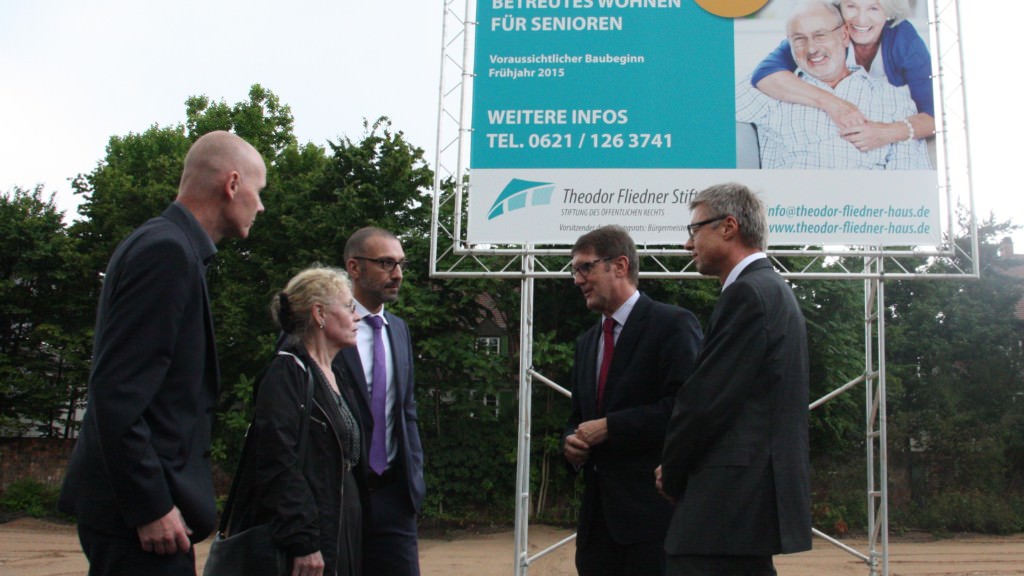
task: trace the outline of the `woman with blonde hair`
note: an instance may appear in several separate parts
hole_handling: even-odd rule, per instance
[[[270,522],[275,543],[285,552],[292,566],[291,576],[358,576],[361,572],[361,530],[364,487],[353,470],[365,460],[356,407],[343,373],[332,369],[332,361],[341,348],[356,346],[357,316],[349,278],[341,269],[314,266],[296,274],[273,300],[270,311],[286,337],[285,344],[271,362],[257,390],[253,423],[249,433],[253,436],[247,460],[239,465],[241,479],[229,526],[232,533]],[[311,370],[314,386],[307,438],[299,438]],[[305,445],[304,454],[296,453],[299,445]]]
[[[875,122],[865,117],[858,108],[833,93],[800,80],[794,73],[797,67],[790,49],[789,40],[785,40],[757,66],[752,75],[752,83],[758,90],[778,100],[815,107],[827,113],[839,128],[842,137],[864,152],[899,141],[927,138],[935,134],[931,57],[927,46],[912,24],[906,19],[911,12],[908,0],[824,0],[838,7],[851,44],[847,54],[847,66],[859,66],[872,76],[898,87],[907,86],[919,112],[897,122]]]

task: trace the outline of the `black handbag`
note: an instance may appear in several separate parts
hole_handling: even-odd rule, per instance
[[[285,552],[274,543],[271,524],[267,523],[254,526],[237,533],[225,536],[240,480],[241,473],[251,450],[252,436],[247,432],[238,470],[234,478],[215,538],[211,544],[203,571],[203,576],[290,576],[291,567]],[[301,471],[305,455],[305,447],[313,401],[314,383],[312,372],[296,357],[286,351],[277,354],[293,356],[308,375],[306,401],[303,406],[303,416],[300,422],[300,431],[298,449],[299,458],[298,465]]]

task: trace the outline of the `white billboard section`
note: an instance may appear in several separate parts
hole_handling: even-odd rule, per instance
[[[823,171],[801,170],[544,169],[476,170],[471,185],[468,239],[470,243],[547,244],[571,244],[583,233],[606,224],[617,224],[627,228],[638,245],[682,245],[687,239],[686,226],[690,221],[689,203],[698,192],[708,186],[733,181],[745,184],[760,194],[768,209],[770,245],[858,245],[881,246],[938,245],[941,238],[939,204],[934,171]]]

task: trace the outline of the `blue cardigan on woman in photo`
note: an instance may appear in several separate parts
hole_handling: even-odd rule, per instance
[[[934,117],[934,109],[931,58],[928,48],[911,23],[905,20],[894,26],[885,25],[880,38],[882,59],[888,81],[894,86],[909,86],[910,92],[919,112],[928,114]],[[764,77],[779,71],[795,71],[797,66],[792,54],[788,40],[783,40],[778,47],[761,61],[753,72],[751,82],[755,87]]]

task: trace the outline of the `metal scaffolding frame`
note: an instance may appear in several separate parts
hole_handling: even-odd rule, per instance
[[[819,530],[813,533],[865,562],[871,576],[889,576],[885,337],[885,281],[889,279],[950,279],[980,276],[978,242],[970,169],[970,155],[958,0],[928,0],[931,12],[929,28],[937,86],[937,136],[939,192],[944,200],[943,245],[897,249],[869,246],[807,246],[799,249],[769,250],[768,256],[779,273],[791,280],[844,279],[864,282],[864,372],[811,403],[811,410],[863,384],[865,393],[866,499],[868,514],[868,550],[861,552]],[[435,278],[490,278],[519,279],[521,292],[520,331],[518,458],[516,480],[514,565],[516,576],[526,576],[529,565],[574,539],[574,535],[529,556],[530,454],[533,385],[535,381],[568,397],[572,393],[533,369],[533,306],[536,280],[567,279],[571,260],[570,248],[539,248],[529,244],[513,246],[471,245],[466,239],[466,208],[476,0],[444,0],[434,187],[433,191],[429,274]],[[699,278],[686,250],[638,246],[642,279],[657,280]],[[948,273],[929,273],[921,264],[942,261]],[[966,227],[968,242],[953,242],[959,226]]]

